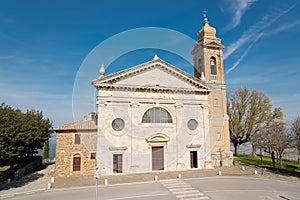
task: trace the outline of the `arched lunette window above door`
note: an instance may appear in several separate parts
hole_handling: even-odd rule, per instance
[[[155,107],[148,109],[144,114],[142,119],[142,123],[172,123],[173,121],[171,116],[169,112],[165,109],[161,107]]]

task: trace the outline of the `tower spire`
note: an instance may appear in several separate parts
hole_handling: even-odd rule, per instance
[[[207,12],[205,8],[203,12],[204,23],[207,23],[208,21],[207,16]]]

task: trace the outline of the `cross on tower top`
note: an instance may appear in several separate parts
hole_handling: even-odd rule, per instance
[[[204,22],[208,22],[207,16],[207,12],[205,8],[203,12]]]

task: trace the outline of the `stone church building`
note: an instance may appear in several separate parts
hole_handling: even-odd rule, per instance
[[[197,34],[198,40],[192,49],[192,53],[194,57],[194,72],[193,76],[166,62],[155,55],[153,59],[147,62],[106,76],[103,64],[98,78],[92,81],[92,85],[97,89],[97,112],[80,121],[55,128],[56,134],[56,176],[93,175],[96,167],[100,170],[101,175],[108,175],[122,173],[137,173],[157,171],[165,171],[186,170],[194,168],[203,169],[208,169],[218,166],[232,166],[233,157],[230,148],[230,142],[228,126],[228,118],[226,108],[226,85],[224,81],[224,69],[222,55],[223,46],[220,39],[216,37],[216,29],[210,26],[206,18],[203,27]]]

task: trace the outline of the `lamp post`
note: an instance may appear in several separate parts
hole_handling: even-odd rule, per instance
[[[96,167],[94,175],[96,182],[96,194],[95,199],[97,200],[98,198],[98,180],[100,177],[100,172],[98,167]]]

